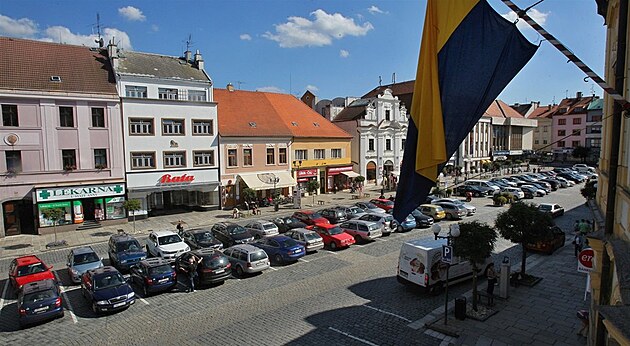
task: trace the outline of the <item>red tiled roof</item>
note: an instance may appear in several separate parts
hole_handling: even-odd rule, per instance
[[[2,74],[0,81],[0,89],[70,92],[94,94],[100,94],[117,95],[115,80],[112,73],[104,50],[92,50],[87,47],[28,40],[4,37],[0,37],[0,70]],[[62,81],[56,82],[51,81],[51,76],[59,76]]]
[[[379,86],[373,89],[361,97],[363,99],[367,98],[376,97],[381,94],[382,94],[384,90],[388,88],[392,90],[392,95],[397,96],[409,111],[411,109],[412,101],[414,90],[415,80],[408,81],[402,82]]]
[[[546,106],[536,107],[528,117],[529,119],[546,118],[550,118],[552,114],[556,111],[558,106],[556,105],[550,105]]]
[[[558,116],[574,114],[585,114],[590,103],[594,98],[592,95],[587,97],[573,98],[566,98],[562,100],[558,106],[557,110],[553,114],[553,116]]]
[[[519,113],[504,102],[500,100],[494,100],[488,108],[483,115],[486,116],[498,117],[509,118],[524,118],[524,116]]]

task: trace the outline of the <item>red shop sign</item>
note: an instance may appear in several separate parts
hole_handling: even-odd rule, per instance
[[[316,169],[308,169],[304,170],[301,170],[297,171],[297,176],[298,178],[309,177],[316,177],[317,175],[318,170]]]
[[[172,176],[169,174],[164,174],[159,180],[158,184],[165,184],[190,183],[194,181],[194,176],[189,176],[185,174],[184,174],[180,176]]]
[[[328,175],[336,175],[342,172],[351,171],[352,171],[352,166],[346,166],[344,167],[329,167],[328,170]]]

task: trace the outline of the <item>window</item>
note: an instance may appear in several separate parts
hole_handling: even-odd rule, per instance
[[[213,120],[193,120],[192,123],[193,131],[193,135],[213,135]]]
[[[536,139],[534,142],[534,144],[539,144],[539,140]]]
[[[368,142],[368,150],[372,151],[376,150],[374,148],[374,139],[369,139]]]
[[[303,149],[299,150],[295,150],[295,159],[298,160],[307,160],[308,158],[307,150]]]
[[[2,105],[2,116],[3,126],[15,126],[15,127],[19,126],[18,119],[17,105]]]
[[[600,115],[592,115],[591,117],[591,121],[594,122],[600,122],[602,120],[602,116]]]
[[[163,88],[158,88],[158,93],[159,99],[177,100],[178,98],[178,91],[177,89]]]
[[[266,160],[268,165],[272,165],[275,164],[275,149],[273,148],[267,148],[266,150],[267,156],[267,160]]]
[[[572,141],[572,147],[574,148],[580,146],[580,141]]]
[[[191,101],[206,101],[206,93],[205,91],[197,90],[189,90],[188,93],[188,100]]]
[[[565,146],[565,141],[558,141],[557,143],[557,147],[562,148],[566,147]]]
[[[130,135],[153,135],[154,133],[153,119],[149,119],[129,118],[130,126]]]
[[[155,168],[155,152],[139,152],[137,153],[131,153],[131,169],[138,169]]]
[[[558,119],[558,125],[566,125],[566,119]]]
[[[106,168],[107,166],[107,158],[106,149],[94,149],[94,160],[95,168],[99,169]]]
[[[92,116],[92,127],[98,127],[102,128],[105,127],[105,121],[104,108],[91,108]]]
[[[401,147],[403,151],[405,149],[406,139],[403,138],[401,141]]]
[[[10,172],[16,172],[14,173],[22,172],[21,153],[20,151],[6,151],[5,154],[7,171]]]
[[[392,150],[391,145],[391,139],[386,139],[386,146],[385,150]]]
[[[390,112],[392,111],[388,110],[385,110],[385,120],[390,121]]]
[[[581,118],[573,118],[572,120],[574,125],[578,125],[581,124]]]
[[[126,85],[126,95],[127,97],[136,98],[147,98],[147,87],[137,86],[128,85],[127,87]]]
[[[237,150],[235,149],[228,149],[228,166],[230,167],[234,167],[238,165],[237,156]]]
[[[548,144],[547,140],[543,140],[543,144]]]
[[[286,164],[287,162],[287,148],[280,148],[278,149],[279,153],[278,157],[279,155],[278,163],[281,164]]]
[[[558,130],[558,136],[565,136],[566,134],[566,130]]]
[[[317,159],[325,159],[325,149],[314,149],[314,158]]]
[[[572,135],[577,136],[579,136],[581,134],[581,130],[579,129],[575,129],[577,130],[573,130]]]
[[[73,111],[73,107],[59,107],[60,125],[60,127],[74,127]]]
[[[76,151],[73,149],[65,149],[63,150],[62,151],[62,160],[63,168],[66,170],[71,170],[76,169]]]
[[[196,166],[214,166],[215,164],[215,160],[214,151],[194,151],[193,154],[193,161],[194,159],[193,165]]]
[[[338,149],[331,149],[331,158],[341,158],[342,156],[342,152],[340,148],[336,148]]]
[[[164,167],[182,167],[186,166],[186,152],[184,151],[180,151],[176,152],[165,152],[164,155]]]
[[[543,132],[548,132],[548,126],[543,126]]]
[[[253,164],[252,161],[252,149],[250,148],[244,148],[243,151],[243,165],[246,166],[250,166]]]
[[[163,135],[184,135],[184,121],[180,119],[163,119],[162,122],[162,129]]]

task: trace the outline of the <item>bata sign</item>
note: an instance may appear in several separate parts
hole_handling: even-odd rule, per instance
[[[36,189],[36,202],[45,202],[61,200],[79,199],[83,198],[100,197],[123,195],[125,192],[125,188],[124,184],[108,184],[104,185],[84,186],[53,188]]]
[[[173,176],[169,174],[164,174],[158,181],[158,185],[175,184],[188,184],[194,181],[195,177],[184,174],[180,176]]]

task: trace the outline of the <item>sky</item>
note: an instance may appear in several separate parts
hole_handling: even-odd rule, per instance
[[[299,97],[308,89],[320,99],[363,95],[379,85],[415,79],[426,4],[426,0],[345,0],[248,0],[178,1],[150,0],[143,1],[27,0],[1,0],[0,5],[0,36],[4,36],[80,45],[95,46],[98,14],[102,34],[106,42],[113,37],[123,49],[182,57],[189,40],[192,52],[199,50],[203,56],[206,70],[213,80],[215,87],[224,88],[230,82],[238,89],[289,93]],[[601,89],[591,81],[584,82],[584,74],[560,53],[521,20],[517,24],[523,34],[540,48],[529,63],[514,79],[498,98],[510,104],[538,101],[542,104],[559,103],[564,97],[575,97],[576,93],[603,95]],[[597,13],[595,0],[545,0],[527,12],[603,78],[605,39],[604,19]],[[498,13],[513,21],[516,16],[498,0],[487,0]],[[519,7],[524,8],[534,4],[537,0],[513,0]]]

